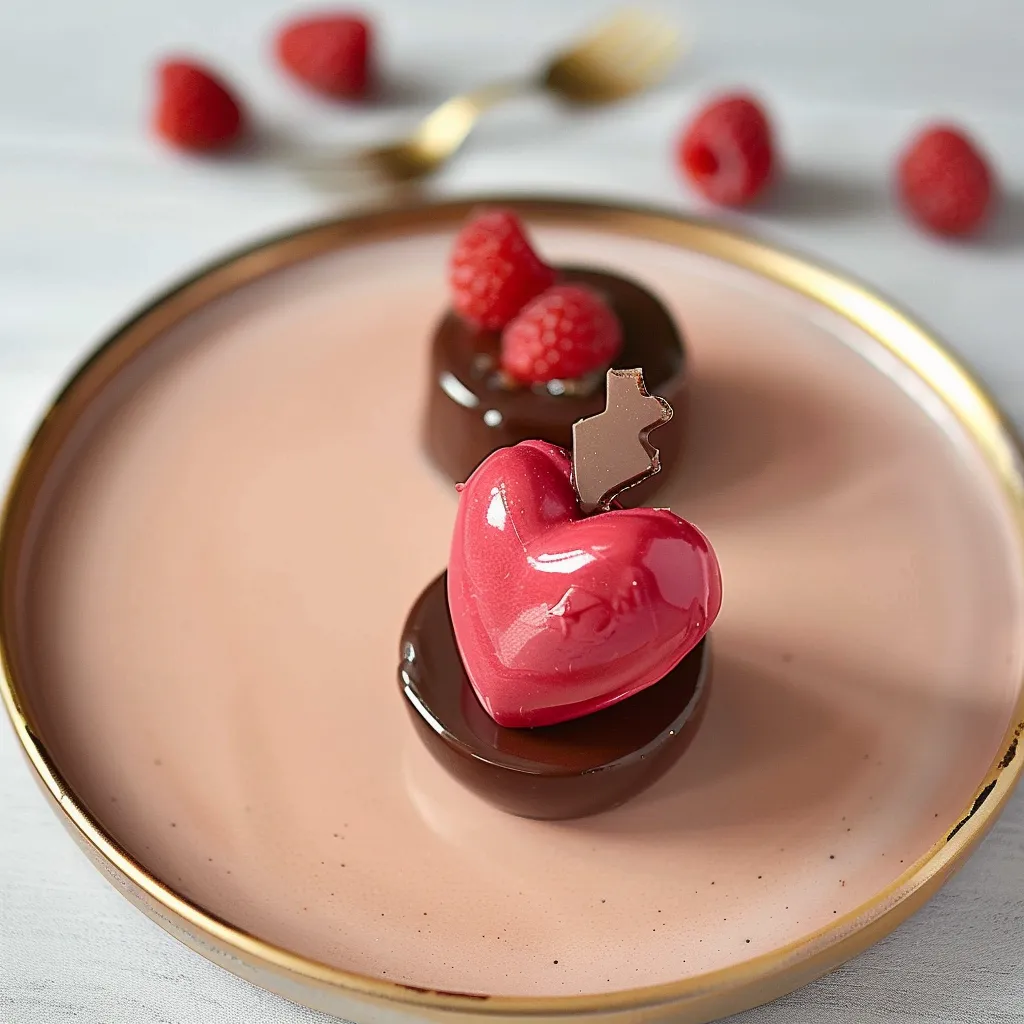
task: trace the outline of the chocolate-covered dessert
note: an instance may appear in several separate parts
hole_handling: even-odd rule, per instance
[[[679,330],[665,306],[640,284],[606,271],[572,266],[549,268],[534,254],[514,215],[497,210],[474,219],[461,232],[452,257],[452,309],[441,318],[432,341],[424,431],[427,454],[452,480],[463,481],[491,452],[532,438],[569,448],[573,423],[602,410],[604,375],[608,368],[640,367],[649,391],[670,401],[676,414],[659,435],[662,465],[671,467],[682,450],[685,435],[687,370],[684,346]],[[624,497],[625,504],[641,504],[654,488],[654,479]],[[590,308],[579,302],[580,292],[595,299]]]
[[[508,812],[535,818],[573,818],[616,806],[655,780],[683,753],[695,730],[710,676],[710,645],[706,635],[721,605],[721,580],[716,555],[700,530],[666,509],[622,508],[618,496],[658,472],[659,456],[648,439],[651,431],[669,421],[673,413],[666,400],[646,394],[639,370],[609,370],[606,410],[573,425],[573,455],[545,441],[529,440],[491,454],[461,487],[448,570],[425,590],[410,613],[401,638],[399,680],[402,696],[419,734],[437,761],[464,784]]]
[[[402,638],[401,686],[419,736],[435,758],[455,778],[500,809],[522,817],[557,820],[585,816],[618,806],[660,777],[685,752],[701,719],[711,678],[711,648],[706,637],[658,682],[633,696],[598,712],[553,725],[530,728],[502,728],[487,714],[469,682],[457,646],[448,605],[446,573],[441,575],[419,597],[408,618]]]

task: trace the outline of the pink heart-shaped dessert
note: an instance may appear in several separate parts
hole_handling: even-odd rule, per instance
[[[457,644],[468,676],[482,705],[499,725],[511,727],[544,726],[589,714],[624,699],[659,681],[697,645],[717,616],[721,602],[721,577],[715,553],[701,531],[666,509],[614,510],[588,517],[582,516],[571,480],[571,461],[564,449],[539,441],[527,441],[491,454],[462,488],[448,571],[448,598]]]

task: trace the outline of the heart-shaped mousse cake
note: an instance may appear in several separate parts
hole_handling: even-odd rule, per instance
[[[569,453],[551,444],[531,440],[497,451],[485,459],[462,487],[448,570],[448,602],[458,648],[473,690],[493,720],[504,727],[533,727],[551,725],[596,712],[625,699],[658,682],[700,642],[716,618],[721,604],[721,578],[717,558],[707,539],[697,528],[666,509],[614,509],[585,517],[576,496]]]

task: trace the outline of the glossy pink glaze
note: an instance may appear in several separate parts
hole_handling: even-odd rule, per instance
[[[530,727],[548,725],[589,714],[618,702],[657,682],[693,649],[714,622],[722,602],[719,562],[701,531],[667,509],[615,510],[589,517],[582,515],[571,480],[571,460],[565,450],[539,440],[496,451],[480,465],[463,487],[453,535],[448,572],[448,593],[457,642],[471,683],[487,712],[503,727]]]

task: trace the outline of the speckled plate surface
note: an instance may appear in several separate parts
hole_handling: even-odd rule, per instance
[[[593,264],[633,276],[662,296],[684,328],[693,358],[692,434],[687,455],[660,499],[707,532],[722,559],[726,602],[714,630],[717,675],[694,746],[661,782],[622,809],[572,824],[509,818],[456,787],[420,749],[396,694],[397,639],[407,607],[445,562],[455,491],[425,463],[417,443],[429,332],[444,306],[443,264],[451,234],[471,205],[456,203],[371,215],[298,231],[197,275],[121,329],[62,393],[27,454],[9,499],[2,540],[4,695],[30,759],[73,833],[117,886],[174,934],[228,968],[297,1000],[361,1021],[501,1017],[705,1020],[776,996],[835,966],[904,919],[940,884],[990,824],[1019,771],[1022,658],[1021,485],[1015,444],[984,395],[931,338],[880,299],[823,269],[708,225],[641,211],[548,201],[518,202],[550,259]]]

